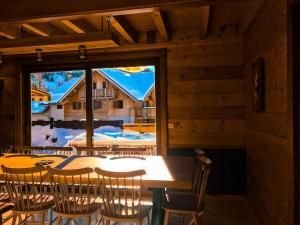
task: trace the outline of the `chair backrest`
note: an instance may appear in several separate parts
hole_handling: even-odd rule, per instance
[[[112,151],[113,155],[120,156],[120,157],[125,156],[141,157],[149,155],[151,155],[149,151],[148,151],[146,147],[118,147],[114,146],[116,147],[112,147]]]
[[[54,198],[54,202],[56,210],[61,213],[72,214],[84,214],[89,213],[94,205],[96,200],[97,194],[96,186],[90,183],[90,174],[94,170],[91,168],[84,168],[72,170],[61,170],[55,169],[48,167],[48,172],[51,178],[51,192]]]
[[[93,156],[91,155],[100,156],[104,156],[109,154],[110,152],[110,147],[105,146],[91,147],[88,146],[84,147],[76,147],[77,151],[77,154],[81,156]]]
[[[14,153],[21,154],[29,155],[38,154],[42,154],[42,153],[44,149],[44,147],[38,146],[15,146],[12,152]]]
[[[195,177],[198,167],[199,160],[198,159],[199,156],[204,156],[205,154],[205,152],[203,150],[199,149],[195,149],[194,154],[193,167],[192,180],[193,178],[192,183],[193,190],[196,190],[197,187],[197,183],[195,179],[197,177]]]
[[[46,205],[48,198],[49,200],[49,195],[47,195],[46,191],[43,187],[43,176],[46,169],[41,166],[37,166],[29,168],[9,168],[2,165],[2,169],[5,181],[6,187],[7,192],[8,192],[11,203],[13,203],[15,210],[23,211],[30,210],[38,210],[42,209]]]
[[[203,155],[199,155],[198,157],[197,155],[198,162],[196,171],[194,176],[195,176],[194,180],[195,186],[194,192],[198,198],[198,203],[197,207],[200,212],[204,207],[205,198],[207,186],[208,179],[212,163],[211,160]]]
[[[146,174],[145,170],[140,170],[128,172],[115,172],[105,171],[95,167],[95,171],[98,175],[98,178],[101,194],[102,201],[104,206],[102,212],[103,215],[115,218],[126,218],[124,219],[133,218],[138,218],[141,216],[142,196],[141,190],[142,182],[142,176]]]
[[[48,154],[63,155],[69,155],[73,154],[73,148],[71,147],[63,147],[49,146],[45,146],[42,153],[44,154]]]

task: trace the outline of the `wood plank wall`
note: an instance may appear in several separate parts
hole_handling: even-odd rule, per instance
[[[18,91],[16,81],[16,75],[20,74],[19,68],[15,62],[9,61],[0,65],[0,78],[1,82],[4,86],[0,86],[0,122],[1,120],[0,144],[1,146],[6,145],[11,145],[15,143],[15,112],[16,102],[18,101],[17,96]]]
[[[287,32],[287,0],[277,0],[275,1],[268,1],[262,10],[245,38],[245,69],[246,123],[246,141],[248,174],[247,197],[252,207],[263,225],[291,225],[293,213],[293,191],[292,180],[293,162],[292,149],[289,144],[288,108],[287,93],[288,62],[287,51],[288,47]],[[266,108],[264,113],[252,113],[253,102],[252,98],[253,88],[253,78],[251,75],[251,66],[259,56],[265,58],[266,80]]]
[[[244,149],[244,91],[243,68],[243,48],[242,44],[229,44],[227,45],[218,45],[195,47],[185,47],[170,49],[168,51],[167,63],[168,77],[168,102],[169,136],[169,147],[174,149],[183,148],[191,148],[198,147],[212,149]]]

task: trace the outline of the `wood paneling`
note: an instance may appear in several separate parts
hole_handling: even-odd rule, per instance
[[[293,164],[292,149],[289,144],[288,108],[287,85],[288,70],[287,53],[287,1],[283,0],[276,1],[267,1],[253,24],[250,28],[245,38],[244,58],[245,60],[245,97],[246,109],[245,118],[246,130],[247,168],[248,174],[247,197],[249,202],[259,219],[262,225],[293,225],[293,185],[292,178]],[[262,113],[252,113],[253,103],[252,97],[253,93],[253,78],[251,72],[251,65],[260,57],[265,58],[266,84],[266,110]]]
[[[5,61],[0,67],[0,79],[4,85],[0,91],[0,118],[1,124],[0,141],[0,145],[7,145],[15,143],[15,105],[17,101],[17,95],[18,91],[16,89],[16,76],[19,72],[18,67],[15,63],[9,61]]]
[[[171,148],[192,147],[223,149],[239,149],[244,147],[244,92],[242,45],[236,44],[237,45],[229,44],[227,45],[190,47],[170,49],[168,53],[168,104],[169,134],[169,144]]]

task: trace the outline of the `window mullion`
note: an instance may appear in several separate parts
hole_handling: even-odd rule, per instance
[[[93,137],[93,96],[93,86],[92,75],[92,71],[89,67],[87,70],[86,68],[86,135],[86,144],[87,146],[91,146],[93,145],[92,141]]]

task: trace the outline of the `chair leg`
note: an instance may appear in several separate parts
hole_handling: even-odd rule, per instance
[[[200,225],[198,218],[196,214],[193,214],[193,218],[195,225]]]
[[[45,223],[45,212],[41,214],[41,219],[40,217],[41,223],[41,225],[44,225]]]
[[[49,217],[49,225],[52,225],[53,215],[52,209],[50,207],[49,211],[50,209],[49,214],[50,214]]]
[[[22,224],[22,218],[20,214],[17,215],[18,219],[18,224]]]
[[[91,216],[90,215],[86,217],[86,225],[90,225],[91,223]]]
[[[195,222],[194,218],[193,217],[189,224],[190,225],[194,224]]]
[[[150,219],[149,215],[145,216],[147,217],[147,225],[150,225]]]
[[[61,223],[62,217],[61,216],[57,216],[57,225],[61,225]]]
[[[170,212],[167,210],[165,210],[164,223],[164,225],[168,225],[169,221]]]
[[[16,224],[17,216],[14,212],[13,216],[12,225],[15,225]]]
[[[105,223],[106,225],[110,225],[110,221],[108,220],[106,220]]]

